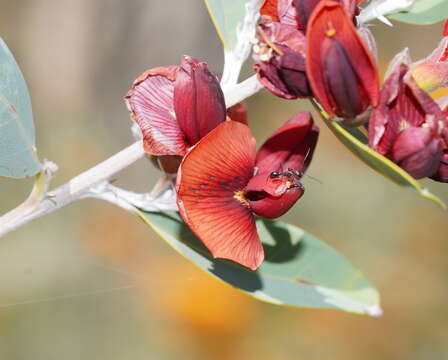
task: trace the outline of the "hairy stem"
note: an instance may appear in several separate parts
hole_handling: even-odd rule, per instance
[[[45,193],[36,201],[31,204],[27,202],[27,206],[22,205],[0,217],[0,237],[12,231],[17,229],[35,219],[50,213],[64,206],[89,195],[95,186],[107,180],[120,171],[126,168],[144,156],[142,141],[138,141],[104,161],[98,164],[55,189]],[[227,108],[251,96],[260,90],[261,86],[254,75],[244,81],[225,90],[225,96]]]

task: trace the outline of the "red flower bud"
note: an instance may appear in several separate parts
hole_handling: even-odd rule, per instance
[[[405,58],[400,53],[392,62],[395,66],[383,86],[378,107],[373,110],[369,125],[369,146],[381,154],[389,158],[405,170],[412,176],[417,179],[434,175],[441,163],[443,148],[442,132],[446,118],[435,101],[424,91],[418,86],[410,74],[408,64],[401,62]]]
[[[306,75],[305,52],[305,38],[302,33],[291,26],[278,23],[262,23],[258,29],[258,42],[254,47],[254,57],[255,63],[254,68],[258,75],[259,81],[270,91],[277,96],[288,99],[292,99],[311,96],[311,92]]]
[[[131,89],[125,97],[126,103],[131,114],[131,118],[138,124],[142,132],[145,151],[153,155],[184,155],[187,149],[193,145],[202,137],[219,124],[225,120],[226,112],[223,94],[216,77],[208,71],[206,64],[190,57],[184,57],[180,67],[174,66],[160,67],[148,70],[136,79]]]
[[[264,254],[256,229],[253,213],[272,218],[282,215],[303,195],[303,188],[299,181],[302,174],[311,160],[319,130],[314,126],[310,115],[303,113],[293,118],[269,138],[257,154],[254,140],[248,127],[242,123],[227,121],[221,124],[202,139],[186,154],[179,169],[176,188],[179,210],[185,222],[211,252],[214,257],[229,259],[255,270],[262,262]]]
[[[185,136],[186,144],[193,145],[220,123],[224,121],[226,116],[226,109],[224,101],[224,96],[216,77],[207,69],[207,64],[190,57],[185,56],[182,61],[181,65],[176,77],[174,92],[174,110],[181,130]]]
[[[405,170],[412,176],[417,179],[426,177],[435,173],[439,167],[443,149],[441,139],[434,136],[429,128],[417,127],[411,127],[400,132],[396,138],[392,148],[392,160]]]
[[[373,56],[358,34],[350,18],[341,4],[333,1],[321,1],[315,10],[309,21],[307,33],[307,51],[306,55],[307,75],[313,91],[314,95],[328,114],[332,117],[336,116],[345,119],[347,123],[356,122],[356,117],[362,117],[363,113],[371,106],[377,106],[379,94],[379,83],[377,70]]]

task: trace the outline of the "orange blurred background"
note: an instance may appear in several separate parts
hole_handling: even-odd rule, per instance
[[[335,311],[286,308],[259,302],[206,275],[180,256],[137,219],[112,205],[95,200],[82,200],[28,225],[0,240],[0,359],[66,360],[85,359],[175,359],[315,360],[441,359],[448,357],[448,288],[446,278],[448,267],[447,214],[411,191],[397,187],[372,171],[349,153],[321,125],[322,133],[315,159],[308,173],[323,183],[303,178],[307,194],[284,219],[311,232],[339,250],[364,271],[381,292],[384,315],[380,318],[363,317]],[[130,120],[122,99],[134,79],[145,69],[160,65],[177,64],[184,53],[208,62],[211,69],[218,72],[222,70],[222,50],[202,1],[120,0],[0,0],[0,34],[11,48],[27,79],[33,102],[39,154],[57,163],[60,168],[54,181],[56,187],[131,143]],[[377,38],[381,71],[396,52],[408,45],[415,61],[428,54],[439,42],[442,24],[421,27],[399,24],[392,28],[376,22],[371,28]],[[310,108],[305,102],[280,100],[263,91],[249,100],[250,121],[259,142],[296,112]],[[116,176],[118,185],[137,191],[148,191],[158,175],[149,162],[142,160]],[[19,204],[27,196],[32,180],[16,181],[0,178],[0,214]],[[425,180],[424,185],[448,202],[448,186]]]

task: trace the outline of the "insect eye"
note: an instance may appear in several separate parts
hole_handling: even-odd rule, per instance
[[[269,176],[271,178],[276,178],[280,176],[280,173],[276,171],[272,171]]]

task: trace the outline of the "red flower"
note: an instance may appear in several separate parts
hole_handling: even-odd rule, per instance
[[[307,38],[306,67],[308,79],[311,85],[314,95],[321,104],[326,112],[332,117],[336,116],[345,119],[347,124],[357,124],[366,114],[366,110],[377,105],[379,94],[379,80],[374,58],[356,30],[351,19],[341,4],[333,1],[321,1],[314,11],[308,23]]]
[[[404,56],[400,54],[392,62],[396,65],[384,84],[381,93],[380,102],[377,108],[373,110],[369,125],[369,146],[381,154],[389,158],[405,170],[412,176],[417,179],[434,175],[441,164],[443,149],[443,131],[446,135],[446,118],[435,101],[424,91],[418,86],[410,74],[408,64],[398,61]]]
[[[177,181],[177,199],[180,213],[185,222],[211,252],[215,258],[230,259],[251,269],[256,269],[263,261],[264,251],[257,233],[253,213],[270,218],[281,216],[302,196],[304,190],[299,180],[311,160],[318,135],[318,128],[314,126],[310,113],[300,113],[289,121],[269,138],[257,153],[254,138],[246,125],[232,121],[226,121],[208,134],[186,154],[179,169]]]
[[[265,0],[262,5],[260,11],[261,16],[265,19],[269,21],[279,22],[283,24],[293,26],[297,29],[301,29],[298,22],[297,14],[295,6],[293,4],[293,0]]]
[[[299,31],[292,26],[286,25],[276,22],[265,22],[259,25],[257,33],[257,42],[255,46],[253,55],[255,62],[254,69],[257,73],[259,81],[271,92],[277,96],[288,99],[292,99],[311,96],[311,92],[306,75],[305,68],[305,36]]]
[[[262,17],[270,21],[274,21],[293,26],[297,29],[305,32],[310,17],[313,11],[322,0],[265,0],[260,10]],[[363,0],[333,0],[340,2],[344,7],[347,12],[352,18],[357,12],[357,5]]]
[[[181,67],[171,66],[154,68],[146,71],[135,80],[131,89],[125,97],[126,103],[133,119],[139,126],[142,132],[145,151],[153,155],[184,155],[188,149],[219,124],[226,119],[226,110],[223,94],[217,79],[207,68],[207,64],[186,56],[182,59]]]

